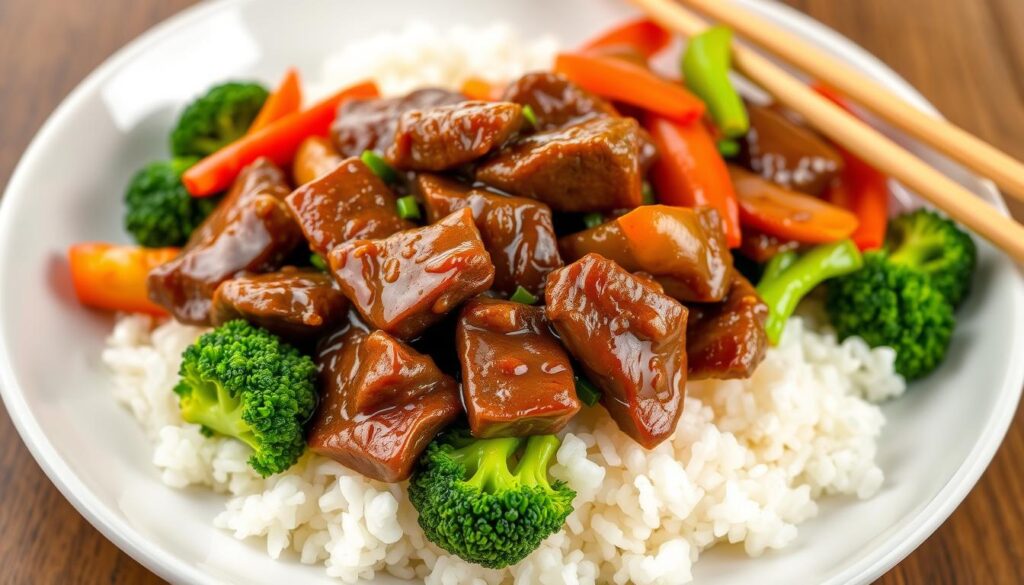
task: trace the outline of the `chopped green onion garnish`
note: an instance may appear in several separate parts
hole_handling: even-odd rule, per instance
[[[420,219],[421,215],[419,207],[414,195],[408,195],[398,199],[396,203],[397,207],[397,212],[400,218],[410,220]]]
[[[726,138],[724,139],[720,139],[717,143],[717,148],[721,155],[726,158],[730,158],[739,154],[740,150],[740,145],[738,141]]]
[[[530,305],[534,304],[539,300],[537,296],[531,293],[522,286],[517,286],[515,292],[510,296],[509,301]]]
[[[310,256],[310,264],[314,267],[321,271],[328,272],[328,266],[326,261],[320,254],[315,253]]]
[[[583,216],[583,221],[587,229],[591,229],[601,225],[606,221],[602,213],[597,212],[587,213],[587,214]]]
[[[376,175],[386,183],[394,183],[398,181],[399,177],[397,172],[382,158],[374,152],[370,150],[365,150],[360,157],[363,163]]]
[[[529,125],[536,127],[537,125],[537,120],[536,115],[534,111],[530,105],[526,105],[522,107],[522,114],[525,119],[531,124]]]
[[[581,401],[588,406],[593,406],[598,403],[601,397],[601,391],[594,386],[588,379],[578,374],[575,375],[575,388],[578,396]]]
[[[642,205],[653,205],[657,203],[656,197],[652,185],[647,181],[642,182]]]

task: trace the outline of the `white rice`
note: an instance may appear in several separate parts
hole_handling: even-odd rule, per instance
[[[620,432],[601,407],[586,409],[567,429],[552,472],[579,493],[565,528],[517,566],[501,571],[486,570],[448,555],[425,540],[402,486],[371,481],[329,459],[309,454],[287,473],[262,480],[247,467],[248,447],[231,439],[203,437],[197,426],[181,422],[173,392],[182,350],[203,331],[171,321],[156,325],[148,316],[120,316],[102,358],[113,372],[115,397],[130,409],[155,444],[153,461],[170,487],[204,485],[228,495],[224,510],[212,522],[240,539],[262,538],[271,557],[324,566],[327,574],[346,584],[370,580],[380,572],[437,585],[506,583],[556,585],[607,583],[646,585],[687,583],[700,553],[719,542],[741,543],[750,556],[784,547],[797,536],[797,525],[818,513],[815,499],[828,494],[874,495],[884,478],[874,461],[877,439],[885,418],[871,402],[900,395],[905,383],[893,370],[894,353],[889,348],[871,349],[859,338],[838,343],[832,333],[811,331],[800,317],[791,319],[779,346],[770,349],[764,362],[750,380],[690,382],[684,412],[674,436],[649,452]],[[456,86],[470,74],[501,80],[547,65],[555,46],[551,41],[523,42],[504,27],[440,32],[418,25],[400,33],[359,43],[326,63],[325,74],[335,86],[370,75],[378,79],[387,93],[403,92],[423,84]]]

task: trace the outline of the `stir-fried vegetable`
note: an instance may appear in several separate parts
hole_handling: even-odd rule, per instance
[[[655,22],[647,18],[640,18],[619,25],[586,42],[581,48],[583,52],[618,47],[628,47],[637,51],[647,59],[664,49],[672,40],[671,34]]]
[[[202,157],[210,155],[244,135],[258,115],[268,96],[267,90],[257,83],[243,82],[229,82],[214,87],[186,107],[171,134],[171,150],[175,157]]]
[[[295,68],[290,68],[279,86],[267,99],[259,113],[248,130],[250,134],[262,129],[274,122],[286,116],[300,111],[302,102],[302,93],[300,80],[298,72]]]
[[[539,300],[537,296],[533,294],[522,286],[517,286],[517,288],[509,298],[510,301],[531,305],[535,304]]]
[[[498,101],[501,97],[501,88],[484,79],[477,77],[470,77],[464,81],[460,90],[463,95],[472,100],[485,101]]]
[[[421,214],[417,200],[413,194],[399,198],[396,202],[397,213],[400,218],[410,220],[416,220],[421,218]]]
[[[969,293],[976,264],[976,246],[970,235],[958,228],[954,222],[930,210],[920,209],[893,219],[889,226],[885,247],[891,262],[922,272],[930,278],[933,286],[948,299],[954,307],[958,306]]]
[[[466,433],[448,432],[435,439],[429,446],[409,484],[409,498],[419,513],[419,523],[428,539],[443,549],[468,561],[490,568],[502,568],[517,563],[538,547],[543,540],[560,529],[573,509],[572,503],[575,493],[562,482],[548,480],[548,469],[559,445],[559,439],[553,435],[530,436],[513,470],[510,462],[524,441],[518,438],[474,439]]]
[[[721,155],[726,158],[731,158],[736,156],[740,153],[741,149],[740,143],[733,139],[724,138],[718,140],[716,143],[716,147]]]
[[[777,345],[787,321],[801,300],[813,289],[826,280],[854,272],[862,266],[862,257],[854,243],[850,239],[838,242],[816,247],[799,257],[780,258],[774,267],[770,264],[757,287],[757,291],[769,309],[769,316],[765,324],[765,328],[769,341]]]
[[[526,105],[522,107],[522,114],[524,118],[531,126],[536,127],[538,123],[537,119],[536,114],[533,109],[530,105]]]
[[[658,147],[660,155],[652,170],[652,179],[662,204],[692,207],[707,205],[717,209],[725,227],[728,245],[733,248],[741,244],[740,222],[736,196],[727,166],[717,150],[715,143],[707,129],[700,123],[683,124],[654,114],[646,116],[645,125]]]
[[[377,97],[378,93],[376,85],[371,82],[364,82],[341,91],[306,110],[289,115],[250,135],[245,136],[205,158],[188,170],[183,176],[183,182],[191,194],[198,197],[207,196],[225,190],[244,167],[261,157],[268,157],[278,165],[289,164],[303,140],[309,137],[326,135],[341,103],[349,99]]]
[[[118,311],[147,313],[154,315],[165,315],[166,311],[148,299],[147,276],[152,269],[176,257],[181,250],[174,248],[146,248],[100,243],[80,243],[70,247],[68,254],[72,280],[76,295],[82,304],[96,308]]]
[[[266,330],[254,327],[241,319],[227,323],[204,335],[184,352],[180,369],[181,380],[174,390],[178,394],[182,418],[188,422],[203,425],[204,431],[236,438],[254,449],[248,464],[263,477],[285,471],[295,463],[306,448],[303,426],[313,413],[317,401],[315,385],[316,367],[311,359]]]
[[[681,68],[686,86],[706,103],[712,119],[723,135],[729,139],[744,135],[749,130],[750,124],[746,108],[742,99],[730,80],[732,30],[723,26],[714,26],[690,39],[681,62]]]
[[[136,173],[129,184],[125,194],[126,213],[124,219],[125,228],[138,244],[149,247],[183,246],[191,234],[213,210],[218,202],[216,198],[198,199],[190,196],[181,181],[182,173],[198,160],[189,157],[151,163]]]
[[[730,165],[729,170],[738,201],[741,223],[778,238],[806,243],[824,243],[837,241],[850,237],[858,225],[857,217],[844,209],[811,196],[786,189],[738,167]]]
[[[562,53],[556,57],[555,70],[591,92],[615,100],[630,104],[683,123],[695,121],[703,115],[705,110],[705,104],[681,85],[662,79],[645,67],[618,58],[596,55]]]
[[[377,176],[386,183],[393,184],[399,180],[399,174],[390,164],[372,150],[366,150],[361,155],[362,162]]]
[[[601,400],[602,393],[590,380],[583,376],[576,374],[574,377],[575,387],[578,397],[586,406],[594,406]]]

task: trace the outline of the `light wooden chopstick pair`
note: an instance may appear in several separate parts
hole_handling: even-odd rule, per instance
[[[733,43],[733,64],[736,69],[784,104],[802,115],[819,131],[878,169],[902,183],[956,220],[999,247],[1019,263],[1024,263],[1024,228],[898,144],[821,96],[786,70],[743,44]],[[883,119],[929,146],[999,184],[1007,194],[1024,201],[1024,165],[958,127],[917,110],[880,85],[826,54],[816,47],[765,21],[727,0],[680,0],[685,4],[699,10],[811,76],[838,90]],[[631,0],[662,26],[687,36],[699,34],[709,26],[706,21],[674,0]]]

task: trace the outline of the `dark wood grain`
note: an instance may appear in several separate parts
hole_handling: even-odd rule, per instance
[[[952,120],[1017,157],[1024,158],[1024,1],[1008,0],[784,0],[862,44],[914,84]],[[0,0],[0,184],[5,184],[23,149],[56,104],[91,70],[124,43],[194,0]],[[35,464],[4,412],[0,417],[0,583],[97,583],[130,584],[160,583],[158,579],[100,535],[64,499]],[[953,516],[919,549],[879,581],[886,585],[921,584],[1024,583],[1024,482],[1018,470],[1024,459],[1024,411],[1018,411],[1009,435],[983,479]],[[1024,218],[1024,204],[1011,206],[1018,218]]]

